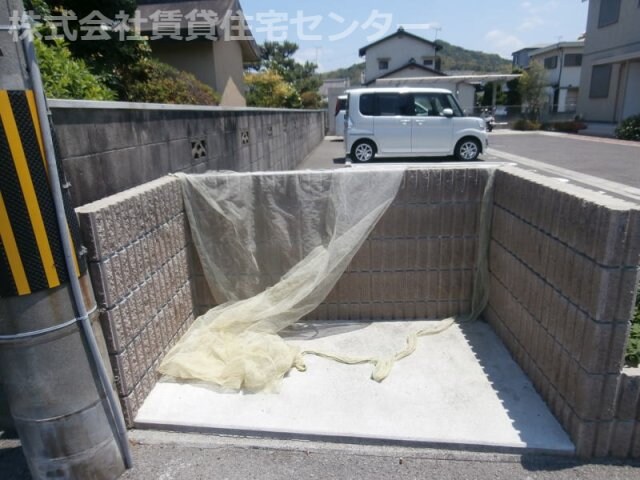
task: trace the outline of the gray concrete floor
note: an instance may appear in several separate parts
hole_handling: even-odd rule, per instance
[[[306,356],[307,372],[290,371],[277,394],[261,394],[224,393],[208,386],[165,381],[158,383],[145,402],[136,419],[138,427],[178,430],[186,432],[205,431],[302,438],[352,439],[364,442],[405,443],[425,445],[449,445],[461,448],[490,448],[495,451],[520,450],[573,455],[573,444],[488,324],[479,322],[453,326],[441,334],[420,338],[416,353],[396,363],[387,379],[380,383],[371,381],[371,365],[348,366],[313,356]],[[286,339],[303,350],[312,350],[352,357],[389,357],[403,348],[410,333],[440,325],[434,321],[412,321],[408,322],[318,322],[301,326],[297,334]]]

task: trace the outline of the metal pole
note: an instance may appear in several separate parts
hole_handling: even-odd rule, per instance
[[[69,281],[80,327],[89,348],[91,359],[98,374],[100,385],[105,394],[118,435],[118,442],[126,468],[131,469],[133,464],[126,433],[126,426],[120,410],[118,400],[113,389],[106,369],[102,361],[97,343],[89,319],[87,309],[85,305],[79,280],[75,273],[73,248],[69,236],[69,230],[64,208],[62,190],[57,172],[58,171],[53,140],[50,128],[50,118],[41,77],[30,32],[31,28],[29,18],[25,15],[22,20],[21,29],[28,34],[23,35],[23,43],[29,71],[31,76],[44,146],[46,160],[50,174],[49,178],[64,254],[66,267],[69,275]]]

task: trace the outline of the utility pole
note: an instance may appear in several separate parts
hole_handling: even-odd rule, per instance
[[[438,38],[438,35],[441,30],[442,32],[442,27],[432,27],[435,31],[435,35],[434,42],[437,42]]]
[[[0,6],[0,226],[0,382],[33,479],[57,478],[74,479],[100,478],[106,480],[118,478],[131,463],[122,417],[94,330],[103,343],[93,291],[79,234],[79,228],[66,191],[61,188],[61,170],[56,162],[49,117],[27,19],[21,0],[4,0]]]

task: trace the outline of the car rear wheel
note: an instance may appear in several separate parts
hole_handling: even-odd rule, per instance
[[[463,161],[475,161],[480,154],[481,148],[479,141],[473,138],[464,138],[457,143],[455,150],[455,156],[458,160]]]
[[[373,143],[369,141],[360,141],[355,144],[352,148],[351,155],[352,159],[358,162],[362,163],[372,161],[375,157],[376,152],[375,147]]]

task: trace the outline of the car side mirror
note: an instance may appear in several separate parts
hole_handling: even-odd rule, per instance
[[[445,108],[444,110],[443,108],[442,114],[446,117],[450,118],[454,116],[454,114],[453,110],[449,108]]]

